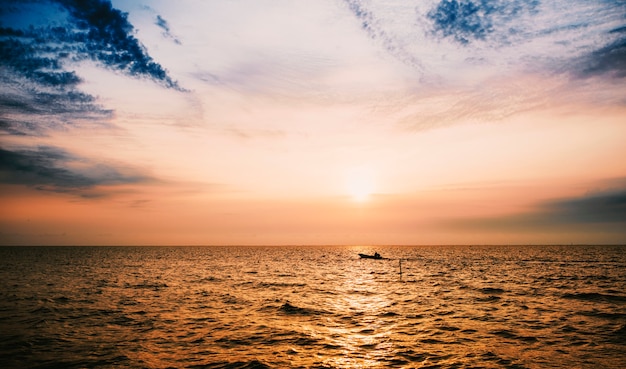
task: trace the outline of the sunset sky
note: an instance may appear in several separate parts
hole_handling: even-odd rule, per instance
[[[194,1],[3,0],[0,6],[0,245],[28,245],[435,244],[481,244],[626,243],[626,1],[586,0],[327,0],[305,1],[252,0]]]

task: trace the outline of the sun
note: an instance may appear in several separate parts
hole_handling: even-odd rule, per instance
[[[359,202],[367,202],[375,189],[375,183],[373,173],[369,167],[354,167],[347,171],[345,183],[347,192],[354,201]]]

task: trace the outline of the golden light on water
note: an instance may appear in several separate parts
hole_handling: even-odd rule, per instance
[[[623,323],[617,319],[624,294],[617,292],[623,277],[624,247],[527,247],[368,247],[306,247],[153,247],[121,248],[0,248],[1,260],[16,259],[0,272],[0,286],[17,296],[0,302],[4,314],[18,317],[13,321],[5,319],[10,330],[29,333],[9,337],[9,344],[30,349],[9,352],[9,367],[67,366],[69,362],[81,367],[108,366],[113,367],[330,368],[429,367],[449,368],[468,367],[578,367],[584,360],[590,367],[623,368]],[[359,259],[358,254],[379,251],[387,260]],[[398,260],[402,257],[405,261],[400,279]]]
[[[377,276],[370,273],[353,273],[351,279],[344,281],[343,288],[350,293],[336,300],[333,308],[349,316],[354,315],[357,311],[360,316],[350,320],[356,320],[359,324],[343,324],[328,328],[328,336],[333,338],[329,345],[342,348],[344,354],[334,356],[331,361],[325,362],[333,367],[345,368],[350,367],[372,368],[380,366],[380,359],[389,356],[393,356],[393,347],[391,343],[395,334],[395,323],[391,323],[386,317],[393,302],[387,296],[376,293],[372,288],[372,284]],[[372,266],[365,263],[363,271]],[[354,353],[362,353],[355,357]]]

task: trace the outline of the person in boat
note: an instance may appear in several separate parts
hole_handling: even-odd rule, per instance
[[[381,257],[379,253],[377,252],[375,252],[374,255],[375,258],[380,258]]]

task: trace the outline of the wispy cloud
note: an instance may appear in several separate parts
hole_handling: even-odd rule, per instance
[[[587,101],[606,105],[625,104],[620,87],[626,75],[626,3],[605,1],[475,0],[440,0],[399,2],[362,0],[345,0],[351,13],[361,24],[361,29],[376,47],[413,68],[413,79],[407,77],[406,91],[379,101],[376,108],[393,116],[402,128],[421,130],[472,122],[500,122],[528,111]]]
[[[372,39],[381,44],[386,51],[403,62],[419,70],[423,68],[422,63],[417,56],[407,51],[404,46],[404,42],[393,32],[393,28],[386,27],[388,23],[378,17],[377,13],[369,8],[366,2],[359,0],[344,0],[353,14],[358,18],[361,23],[361,27]]]
[[[113,115],[113,111],[105,108],[96,102],[96,98],[77,89],[72,85],[58,84],[52,86],[37,82],[16,74],[0,72],[0,81],[3,85],[4,90],[0,92],[0,111],[3,115],[0,119],[0,130],[11,135],[38,136],[45,136],[52,130],[62,129],[71,126],[78,126],[86,124],[106,125],[108,121]]]
[[[626,77],[626,26],[612,32],[619,35],[619,39],[614,42],[583,56],[579,59],[578,68],[576,75],[583,78],[599,75],[607,75],[621,79]]]
[[[170,27],[168,23],[161,15],[157,15],[156,17],[155,24],[163,30],[163,36],[170,39],[177,44],[181,44],[180,40],[175,36],[171,33]]]
[[[87,198],[106,196],[107,192],[99,187],[153,182],[154,179],[136,170],[128,169],[123,171],[118,168],[76,156],[58,147],[40,146],[35,149],[26,149],[8,150],[0,148],[0,182],[7,184],[17,184],[35,188],[39,190],[66,193]]]
[[[344,0],[351,12],[361,22],[363,31],[380,43],[387,52],[408,64],[418,66],[417,71],[428,76],[434,73],[457,76],[451,68],[466,71],[468,67],[484,66],[481,74],[491,75],[508,70],[519,68],[528,70],[570,73],[578,78],[608,72],[619,78],[624,78],[624,46],[626,42],[626,5],[622,2],[573,0],[545,2],[538,0],[442,0],[403,2],[401,6],[391,2],[374,2],[367,0]]]

